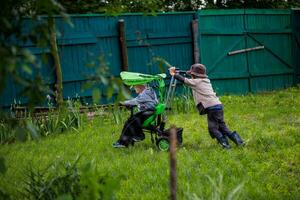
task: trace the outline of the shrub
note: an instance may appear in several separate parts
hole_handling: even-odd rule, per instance
[[[80,169],[78,166],[79,157],[73,163],[67,162],[63,163],[59,161],[59,162],[53,164],[43,170],[37,170],[31,169],[27,170],[26,174],[25,185],[25,189],[21,192],[23,196],[27,199],[51,200],[54,199],[94,199],[92,200],[101,199],[114,199],[114,192],[119,188],[119,184],[116,180],[105,175],[100,177],[97,172],[92,163],[87,163]]]

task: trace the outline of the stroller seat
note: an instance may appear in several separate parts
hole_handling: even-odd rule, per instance
[[[156,105],[155,109],[153,114],[144,121],[142,127],[146,129],[148,128],[152,129],[151,128],[159,126],[161,122],[161,119],[158,118],[161,118],[161,114],[165,111],[166,105],[162,103],[160,103]]]

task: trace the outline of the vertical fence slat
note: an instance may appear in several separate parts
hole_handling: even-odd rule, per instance
[[[194,60],[193,58],[194,63],[199,63],[199,54],[198,37],[199,34],[197,33],[199,32],[198,27],[198,19],[194,19],[193,21],[192,19],[192,28],[193,44],[193,56]]]
[[[293,46],[292,44],[293,52],[293,63],[295,71],[294,82],[295,84],[299,84],[300,82],[300,58],[299,60],[300,54],[300,9],[293,9],[292,12],[291,19],[291,23],[293,30],[293,36],[292,40]]]
[[[120,47],[121,55],[121,70],[124,71],[128,71],[128,60],[127,47],[126,42],[125,27],[125,23],[124,19],[120,19],[118,22],[119,36]]]

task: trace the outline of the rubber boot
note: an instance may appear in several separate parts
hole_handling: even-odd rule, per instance
[[[226,136],[224,135],[221,137],[217,138],[218,143],[224,148],[226,149],[230,149],[231,147],[228,141]]]
[[[244,146],[245,144],[243,140],[241,138],[235,130],[234,132],[233,132],[230,134],[228,134],[229,139],[233,141],[237,146]]]

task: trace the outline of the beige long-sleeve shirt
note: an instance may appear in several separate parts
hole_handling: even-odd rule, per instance
[[[185,84],[191,87],[195,103],[197,105],[200,103],[202,103],[203,107],[206,108],[220,104],[221,104],[221,102],[214,91],[211,84],[210,80],[207,78],[203,78],[191,79],[185,78],[184,81]]]

